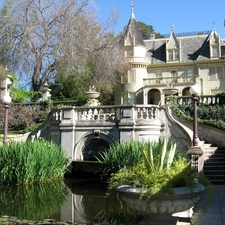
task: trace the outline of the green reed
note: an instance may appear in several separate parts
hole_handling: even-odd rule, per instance
[[[60,147],[52,142],[46,140],[40,139],[36,139],[25,142],[14,142],[6,144],[0,146],[0,183],[12,183],[21,184],[36,183],[45,182],[61,178],[65,172],[67,162],[67,158],[65,154]]]
[[[110,146],[110,148],[99,154],[100,156],[95,158],[102,164],[102,169],[104,173],[108,173],[109,174],[117,172],[118,170],[122,168],[126,168],[135,165],[140,159],[142,154],[142,150],[144,147],[144,143],[138,141],[130,140],[132,141],[124,142],[116,142]]]

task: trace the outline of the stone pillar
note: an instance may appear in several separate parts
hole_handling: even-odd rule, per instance
[[[188,151],[187,154],[190,155],[191,163],[191,168],[195,170],[197,170],[198,173],[199,171],[199,173],[203,171],[204,161],[203,156],[203,152],[201,147],[199,146],[191,146]]]
[[[123,106],[121,109],[121,117],[119,125],[120,139],[120,140],[127,141],[133,140],[135,138],[134,134],[135,118],[135,113],[134,106],[128,105],[130,106]]]
[[[62,110],[61,122],[59,126],[60,126],[61,136],[61,146],[64,151],[65,151],[70,162],[73,160],[74,156],[73,157],[74,147],[74,142],[75,124],[75,108],[73,107],[63,107]]]

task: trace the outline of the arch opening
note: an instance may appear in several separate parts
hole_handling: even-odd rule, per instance
[[[82,151],[83,159],[85,161],[97,161],[96,157],[99,157],[99,153],[100,153],[108,149],[109,149],[109,143],[103,139],[97,138],[95,138],[88,141],[85,144]]]
[[[161,95],[159,90],[157,89],[151,89],[148,93],[148,104],[153,104],[158,105],[161,99]]]

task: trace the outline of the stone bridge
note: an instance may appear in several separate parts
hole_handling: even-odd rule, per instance
[[[174,119],[169,108],[155,105],[136,105],[118,106],[111,106],[72,107],[53,108],[51,111],[47,119],[39,129],[30,134],[37,137],[42,137],[52,141],[61,146],[66,153],[70,161],[91,160],[101,151],[108,148],[109,145],[117,141],[126,141],[130,140],[147,141],[158,140],[159,137],[167,137],[174,141],[176,141],[181,151],[187,151],[191,144],[192,134],[191,130],[185,127]]]

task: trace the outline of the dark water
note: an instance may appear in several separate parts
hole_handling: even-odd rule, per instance
[[[25,186],[0,186],[0,216],[8,215],[9,216],[13,216],[21,220],[41,221],[45,219],[54,219],[58,221],[65,221],[83,225],[86,224],[127,224],[134,216],[133,212],[127,209],[123,202],[117,199],[117,192],[107,197],[106,196],[107,186],[99,181],[72,179],[67,179],[63,182],[57,182],[49,184]]]

